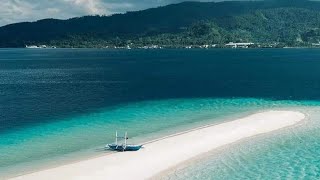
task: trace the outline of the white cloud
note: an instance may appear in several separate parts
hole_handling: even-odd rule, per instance
[[[107,11],[105,7],[104,6],[103,2],[100,1],[102,0],[61,0],[64,2],[68,5],[74,5],[74,8],[79,8],[83,10],[85,12],[89,14],[107,14]]]
[[[0,17],[0,24],[4,24],[9,23],[20,20],[20,19],[23,20],[28,19],[25,17],[30,17],[32,13],[33,5],[25,1],[19,0],[0,0],[1,4]]]

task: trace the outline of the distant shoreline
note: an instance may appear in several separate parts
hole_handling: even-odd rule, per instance
[[[185,50],[197,50],[201,49],[205,50],[222,49],[320,49],[320,47],[274,47],[270,48],[264,47],[244,48],[203,48],[192,48],[176,47],[172,47],[154,48],[133,48],[129,49],[125,48],[110,48],[92,47],[65,47],[47,48],[33,48],[15,47],[0,47],[0,49],[27,49],[36,50],[40,50],[47,49],[45,50],[60,49],[95,49],[114,50],[129,50],[127,51],[134,50],[159,50],[157,49],[166,50],[170,49]]]
[[[194,157],[228,144],[253,136],[270,132],[294,125],[305,119],[305,115],[299,112],[289,111],[267,111],[242,118],[229,122],[216,125],[211,125],[198,128],[185,132],[179,133],[156,140],[145,144],[145,148],[137,152],[127,153],[117,153],[96,158],[82,161],[75,163],[41,171],[14,178],[15,179],[47,179],[48,177],[56,179],[68,179],[72,178],[89,179],[105,179],[105,177],[123,179],[130,177],[131,178],[141,179],[150,178],[176,165]]]

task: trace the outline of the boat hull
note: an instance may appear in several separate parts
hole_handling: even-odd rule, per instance
[[[109,144],[105,147],[107,147],[112,150],[117,151],[137,151],[141,149],[142,147],[142,145],[126,145],[128,146],[120,145],[113,144]]]

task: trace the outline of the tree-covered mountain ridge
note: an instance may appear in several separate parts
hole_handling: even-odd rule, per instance
[[[59,47],[137,47],[151,46],[158,47],[194,47],[206,45],[217,47],[224,47],[225,44],[231,42],[251,42],[264,47],[282,47],[286,46],[295,47],[306,47],[317,46],[320,41],[320,2],[303,0],[286,0],[274,1],[270,0],[268,1],[239,1],[217,2],[187,2],[176,4],[134,12],[109,16],[87,16],[65,20],[49,19],[40,20],[35,22],[27,22],[8,25],[0,28],[0,47],[25,47],[25,45],[43,45]]]

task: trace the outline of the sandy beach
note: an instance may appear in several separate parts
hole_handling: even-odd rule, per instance
[[[146,179],[151,178],[159,173],[190,159],[202,154],[213,150],[222,146],[230,144],[243,139],[277,130],[294,125],[303,120],[305,116],[303,113],[291,111],[268,111],[251,115],[243,118],[220,124],[197,129],[149,143],[145,144],[142,150],[135,152],[116,153],[96,158],[41,171],[14,178],[18,180],[38,180],[55,179],[63,180],[78,179],[80,180],[91,179],[89,180],[98,179],[104,180],[109,179]]]

